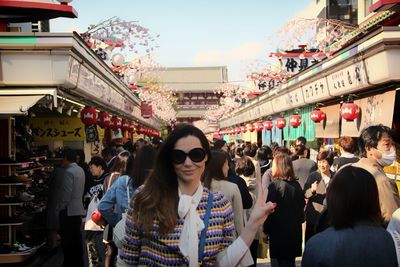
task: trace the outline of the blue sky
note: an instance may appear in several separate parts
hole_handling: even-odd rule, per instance
[[[239,0],[144,0],[140,1],[134,0],[99,0],[95,1],[83,0],[76,0],[71,3],[79,15],[77,19],[56,19],[51,21],[51,32],[85,31],[89,24],[95,24],[107,18],[118,16],[126,20],[135,20],[141,25],[150,29],[153,34],[161,34],[157,41],[160,46],[156,60],[167,67],[216,66],[228,66],[229,81],[244,80],[247,65],[256,59],[262,59],[275,48],[270,47],[268,39],[273,38],[274,32],[283,26],[286,21],[294,17],[316,0]]]

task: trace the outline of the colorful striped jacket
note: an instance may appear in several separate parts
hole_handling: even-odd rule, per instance
[[[132,205],[127,214],[125,244],[119,254],[120,259],[126,263],[133,266],[189,266],[189,261],[181,253],[179,249],[179,239],[183,228],[184,220],[178,219],[175,228],[172,232],[165,234],[161,234],[157,231],[158,227],[158,221],[154,220],[153,226],[148,234],[144,234],[142,229],[132,220]],[[218,192],[214,195],[205,242],[204,255],[202,266],[215,266],[216,262],[217,254],[227,248],[233,242],[235,229],[233,222],[233,214],[230,202],[224,197],[222,193]],[[201,219],[204,219],[208,198],[209,190],[204,188],[202,197],[197,209]]]

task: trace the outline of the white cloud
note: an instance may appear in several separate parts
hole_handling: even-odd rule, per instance
[[[194,65],[198,66],[213,65],[227,65],[241,62],[246,61],[259,57],[264,50],[262,43],[254,42],[250,42],[248,43],[244,43],[238,46],[239,47],[234,47],[230,49],[224,50],[216,50],[204,51],[197,53],[194,59]]]

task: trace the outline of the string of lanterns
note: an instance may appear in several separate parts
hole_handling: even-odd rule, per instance
[[[271,131],[275,127],[281,129],[285,128],[287,123],[286,119],[282,116],[275,119],[275,124],[272,119],[268,119],[263,122],[249,123],[245,125],[239,127],[221,130],[218,131],[218,135],[232,135],[249,132],[260,131],[264,129],[267,131]],[[341,110],[341,116],[344,120],[349,121],[354,121],[359,117],[360,113],[360,109],[358,105],[352,102],[342,103]],[[315,123],[320,123],[326,120],[326,115],[320,108],[316,108],[310,112],[310,119]],[[289,123],[294,129],[300,126],[302,122],[302,116],[298,112],[289,116]]]
[[[114,131],[121,129],[122,131],[126,131],[132,133],[136,131],[137,134],[144,134],[150,136],[160,136],[160,132],[156,130],[145,127],[146,126],[136,125],[131,121],[124,119],[122,119],[116,116],[112,116],[107,112],[103,111],[99,112],[93,107],[85,107],[81,112],[81,121],[86,125],[97,125],[103,128],[109,128]]]

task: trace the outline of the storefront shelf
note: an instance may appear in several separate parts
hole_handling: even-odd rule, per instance
[[[25,184],[20,182],[10,183],[1,183],[0,181],[0,186],[20,186]]]
[[[25,222],[15,222],[11,223],[0,223],[0,226],[16,226],[21,225]]]
[[[36,248],[31,249],[31,250],[23,252],[17,252],[2,254],[0,254],[0,261],[3,265],[3,263],[7,264],[18,263],[23,262],[27,260],[37,252],[37,248]]]
[[[0,203],[0,206],[18,206],[24,204],[21,202],[17,202],[13,203]]]
[[[34,163],[32,162],[20,162],[16,163],[0,163],[0,166],[19,166],[21,165]]]

